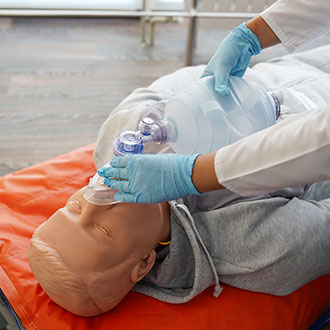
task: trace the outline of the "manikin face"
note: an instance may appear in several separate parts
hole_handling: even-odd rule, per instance
[[[91,272],[101,272],[107,270],[133,255],[143,255],[156,247],[158,241],[166,239],[169,234],[169,212],[167,203],[150,205],[144,204],[133,204],[119,203],[111,205],[97,206],[89,203],[83,198],[84,187],[71,196],[64,207],[55,212],[39,229],[39,236],[58,252],[66,264],[74,271],[80,274],[87,274]]]

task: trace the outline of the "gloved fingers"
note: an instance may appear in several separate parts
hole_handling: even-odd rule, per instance
[[[131,157],[129,156],[119,156],[117,157],[116,157],[107,164],[100,168],[97,171],[100,176],[113,176],[110,174],[113,168],[123,167],[127,167],[126,166]]]
[[[123,180],[126,180],[130,177],[126,168],[118,168],[108,167],[106,168],[102,168],[98,170],[98,174],[101,176],[108,178],[115,178]]]
[[[111,168],[109,164],[106,165],[102,167],[97,170],[98,175],[103,176],[107,176],[108,170],[110,168]]]
[[[223,70],[221,73],[216,76],[215,77],[215,90],[219,95],[224,96],[228,95],[229,91],[228,83],[229,75],[229,71],[227,71]]]
[[[146,195],[138,193],[131,194],[129,193],[117,192],[114,197],[114,199],[120,201],[128,203],[133,203],[148,204],[159,203],[167,200],[168,199],[162,198],[155,198],[148,195]]]
[[[228,83],[230,72],[231,72],[232,66],[229,64],[220,63],[219,66],[216,71],[215,76],[215,91],[222,96],[224,96],[228,95]]]
[[[231,73],[231,75],[239,77],[243,77],[244,73],[246,72],[246,68],[243,69],[237,70],[236,70]]]
[[[233,67],[230,73],[230,74],[234,76],[243,77],[244,73],[245,73],[250,62],[251,56],[250,54],[245,54],[245,55],[243,59],[240,59],[240,64],[234,67]]]
[[[130,194],[121,192],[117,192],[114,196],[114,198],[115,200],[127,203],[137,203],[135,194]]]
[[[220,68],[217,68],[216,72],[212,72],[206,69],[203,73],[201,77],[202,78],[210,76],[214,76],[215,80],[215,85],[214,87],[216,92],[222,96],[224,96],[228,95],[228,81],[230,73],[230,68],[227,67],[227,66],[220,63]]]
[[[215,90],[219,95],[223,96],[227,96],[229,94],[229,90],[228,85],[227,83],[220,82],[222,83],[216,84],[215,89]]]
[[[131,155],[126,155],[128,156],[118,156],[112,159],[109,163],[111,166],[112,167],[118,168],[121,167],[126,167],[129,162],[131,161],[132,157]]]
[[[206,68],[201,76],[201,78],[208,77],[208,76],[212,76],[214,74],[212,72],[207,70]]]
[[[126,180],[110,179],[106,178],[105,180],[104,178],[104,184],[110,188],[116,190],[118,190],[125,193],[130,193],[130,190],[128,185],[128,181]]]

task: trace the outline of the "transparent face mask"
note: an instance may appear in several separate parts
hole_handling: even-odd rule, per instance
[[[88,185],[85,190],[84,194],[84,198],[90,203],[96,205],[109,205],[119,203],[121,202],[119,201],[114,200],[114,196],[118,190],[115,190],[108,187],[104,184],[104,177],[100,176],[96,173],[90,180]]]

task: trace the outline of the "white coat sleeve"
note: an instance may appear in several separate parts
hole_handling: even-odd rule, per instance
[[[293,116],[288,119],[236,142],[217,151],[214,162],[216,174],[220,184],[237,194],[243,196],[253,196],[278,190],[285,187],[305,184],[330,179],[330,105],[324,108]]]
[[[263,12],[260,15],[271,28],[281,41],[285,48],[290,52],[314,39],[320,35],[330,30],[330,0],[279,0]]]

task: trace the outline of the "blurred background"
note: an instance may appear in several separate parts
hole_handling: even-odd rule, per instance
[[[186,65],[207,63],[219,44],[232,28],[260,12],[274,1],[263,0],[220,1],[214,0],[116,0],[31,0],[0,1],[0,176],[12,172],[94,142],[101,124],[120,101],[136,88],[146,86],[159,77]],[[254,59],[252,63],[286,53],[281,45],[268,49]]]

